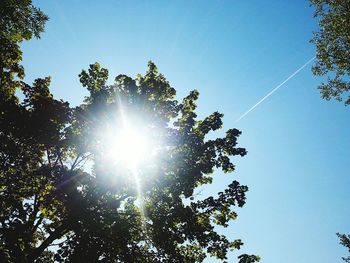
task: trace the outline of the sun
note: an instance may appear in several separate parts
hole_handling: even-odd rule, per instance
[[[139,130],[134,127],[121,127],[120,129],[116,129],[113,133],[109,138],[107,142],[109,144],[108,147],[110,147],[109,154],[109,158],[116,162],[120,163],[124,165],[130,169],[134,169],[138,168],[142,163],[146,161],[148,155],[150,150],[150,138],[149,138]]]
[[[162,155],[164,146],[164,134],[162,128],[152,121],[152,120],[145,112],[133,111],[119,105],[118,109],[109,116],[105,116],[101,118],[101,124],[96,131],[95,136],[97,144],[97,156],[103,160],[104,166],[98,168],[105,170],[107,174],[114,175],[118,178],[128,179],[129,175],[137,173],[138,175],[145,174],[155,174],[159,167],[159,157]]]

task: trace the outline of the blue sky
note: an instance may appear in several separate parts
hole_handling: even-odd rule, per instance
[[[308,2],[303,0],[285,1],[272,0],[268,1],[213,1],[42,1],[33,2],[51,17],[41,40],[23,43],[24,58],[23,62],[27,73],[26,80],[30,82],[37,77],[53,76],[52,91],[58,97],[77,105],[87,93],[78,81],[78,73],[96,60],[110,70],[110,82],[120,73],[132,76],[145,72],[148,60],[153,60],[160,70],[177,90],[179,99],[195,88],[201,92],[198,107],[199,116],[203,117],[216,110],[225,113],[224,128],[236,127],[243,131],[239,145],[248,149],[248,156],[236,160],[237,171],[230,175],[218,174],[208,193],[215,193],[234,178],[250,188],[246,206],[238,211],[240,216],[224,232],[233,238],[242,238],[245,244],[240,253],[256,253],[262,257],[262,262],[279,263],[342,262],[340,257],[346,255],[346,250],[337,243],[336,231],[350,233],[349,219],[350,215],[350,176],[347,169],[350,152],[350,107],[346,108],[342,103],[322,101],[316,88],[322,79],[313,76],[308,66],[258,107],[239,122],[234,122],[238,117],[314,55],[314,47],[308,42],[317,26]],[[217,262],[210,259],[205,262]]]

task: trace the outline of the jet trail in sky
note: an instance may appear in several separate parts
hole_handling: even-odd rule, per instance
[[[235,121],[237,122],[239,121],[258,106],[265,100],[275,92],[282,86],[297,74],[303,69],[316,58],[314,57],[313,57],[304,64],[293,73],[286,79],[272,90],[265,96],[261,99],[253,106],[243,114]]]

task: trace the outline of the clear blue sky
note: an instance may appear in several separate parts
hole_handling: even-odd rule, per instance
[[[179,99],[196,87],[200,92],[199,113],[202,117],[216,110],[224,112],[224,129],[235,127],[243,131],[239,145],[248,149],[248,156],[236,160],[237,171],[230,175],[218,174],[209,192],[214,193],[234,178],[250,187],[246,206],[238,211],[240,217],[224,232],[233,238],[242,238],[245,244],[240,252],[257,253],[265,263],[316,263],[342,262],[340,257],[346,255],[346,250],[337,243],[336,231],[350,233],[350,176],[349,172],[350,140],[350,107],[346,108],[340,103],[321,100],[316,86],[322,80],[311,75],[310,66],[306,68],[239,122],[234,122],[239,116],[315,54],[314,47],[308,42],[317,25],[313,17],[313,11],[306,0],[283,1],[279,0],[262,1],[258,0],[244,1],[94,1],[34,1],[50,18],[41,40],[23,44],[24,60],[28,81],[49,75],[53,77],[52,90],[57,97],[70,101],[74,105],[79,104],[86,92],[79,84],[77,74],[91,63],[97,61],[110,70],[110,82],[118,74],[123,73],[132,76],[145,72],[148,60],[153,60],[177,90]]]

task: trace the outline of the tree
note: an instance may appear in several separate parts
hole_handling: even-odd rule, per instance
[[[225,235],[219,235],[215,226],[228,227],[228,222],[238,217],[233,207],[242,207],[245,203],[248,187],[234,181],[215,196],[202,196],[197,193],[199,188],[203,189],[212,182],[213,174],[216,169],[221,169],[226,173],[234,171],[232,156],[244,156],[247,150],[237,147],[237,140],[241,132],[236,129],[229,129],[223,138],[208,139],[208,134],[221,128],[223,114],[216,112],[202,120],[197,120],[195,110],[199,92],[194,90],[179,103],[175,98],[176,92],[151,61],[148,65],[148,71],[144,76],[139,75],[134,79],[125,75],[116,76],[114,85],[107,85],[108,70],[95,63],[79,75],[81,83],[90,93],[79,107],[71,108],[68,102],[54,99],[49,89],[50,78],[36,79],[32,86],[16,78],[23,78],[24,70],[18,65],[21,59],[18,42],[39,35],[47,18],[28,1],[2,1],[5,8],[0,9],[8,19],[1,20],[2,41],[12,43],[10,61],[2,49],[0,61],[2,65],[0,91],[0,237],[0,262],[202,262],[208,254],[226,262],[228,251],[240,248],[243,244],[240,239],[229,241]],[[259,261],[259,256],[243,254],[239,256],[239,263],[250,263]],[[137,136],[144,136],[148,139],[145,152],[140,152],[142,142]],[[23,99],[18,99],[16,89],[22,89]],[[18,12],[25,15],[18,18]]]
[[[349,93],[350,89],[350,10],[350,2],[347,0],[310,0],[310,2],[315,8],[315,15],[319,20],[319,31],[314,33],[314,38],[310,41],[316,45],[316,65],[312,68],[314,75],[321,76],[332,74],[331,76],[328,76],[327,83],[322,83],[319,88],[324,99],[329,100],[333,98],[339,101],[345,99],[345,105],[350,105],[350,96],[346,97]],[[341,244],[350,250],[350,236],[337,233]],[[343,258],[345,262],[350,262],[350,257]]]
[[[348,235],[337,233],[337,235],[340,240],[340,244],[342,245],[348,249],[348,252],[350,252],[350,235]],[[342,259],[346,262],[349,263],[350,261],[350,256],[346,257],[347,258],[343,257]]]
[[[350,99],[349,93],[350,87],[350,27],[350,2],[347,0],[310,0],[311,4],[315,7],[315,17],[319,19],[319,30],[314,33],[314,38],[310,41],[316,45],[316,63],[312,70],[315,75],[320,76],[328,76],[327,81],[319,86],[322,97],[327,100],[334,99],[341,101],[345,99],[345,105],[350,105]]]

